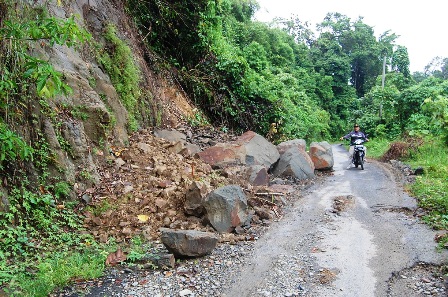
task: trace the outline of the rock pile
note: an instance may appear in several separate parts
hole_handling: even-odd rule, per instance
[[[279,207],[284,204],[289,189],[280,189],[270,181],[275,177],[290,178],[294,181],[301,181],[314,178],[314,169],[328,169],[332,167],[333,156],[328,143],[313,143],[311,156],[305,151],[306,145],[305,140],[295,140],[282,143],[276,146],[254,132],[249,131],[238,137],[233,137],[222,143],[214,143],[211,138],[195,136],[191,130],[184,129],[185,133],[175,130],[140,131],[139,135],[131,136],[129,148],[111,148],[110,161],[102,173],[102,187],[79,193],[86,197],[85,201],[96,206],[88,205],[85,209],[85,221],[94,235],[106,243],[111,236],[120,242],[141,234],[150,239],[162,237],[162,241],[176,257],[186,257],[200,256],[210,252],[209,248],[205,250],[197,249],[202,246],[212,248],[218,239],[205,232],[233,233],[243,234],[254,224],[266,223],[281,214]],[[269,200],[264,199],[262,195],[277,196]]]

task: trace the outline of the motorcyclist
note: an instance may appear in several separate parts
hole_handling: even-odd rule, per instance
[[[365,139],[366,142],[369,141],[369,140],[366,135],[362,132],[360,131],[360,127],[358,124],[354,124],[354,130],[347,134],[339,138],[341,139],[339,140],[348,139],[350,140],[349,157],[349,162],[350,162],[347,168],[347,169],[351,167],[353,154],[354,152],[354,140],[358,139],[359,138]]]

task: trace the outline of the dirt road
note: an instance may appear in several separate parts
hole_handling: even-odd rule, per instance
[[[314,186],[305,197],[297,202],[293,210],[257,242],[253,256],[243,270],[225,296],[373,296],[447,296],[446,280],[438,276],[438,265],[448,260],[448,252],[436,252],[436,245],[433,240],[435,233],[412,216],[412,211],[416,206],[415,200],[407,195],[395,181],[391,173],[373,162],[368,162],[363,171],[355,168],[346,169],[348,162],[348,154],[343,147],[333,146],[333,152],[335,157],[334,176],[327,179],[323,184]]]

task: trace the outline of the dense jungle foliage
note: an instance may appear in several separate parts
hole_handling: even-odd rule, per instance
[[[314,30],[298,19],[277,19],[271,25],[258,22],[252,18],[259,5],[254,0],[192,1],[139,1],[127,0],[127,6],[148,46],[167,59],[167,63],[178,69],[177,73],[184,88],[213,121],[227,127],[239,129],[252,129],[263,134],[267,133],[270,123],[279,123],[279,139],[297,137],[309,139],[318,139],[339,135],[355,122],[359,122],[372,136],[385,136],[393,138],[405,131],[442,133],[444,121],[439,116],[436,123],[430,121],[435,110],[441,107],[446,91],[444,60],[440,61],[443,67],[434,74],[429,67],[424,73],[410,74],[407,48],[395,43],[398,36],[391,32],[384,32],[377,38],[372,27],[364,23],[362,18],[354,20],[338,13],[330,13]],[[386,64],[386,86],[382,88],[380,81],[384,60]]]
[[[127,13],[132,17],[146,46],[164,61],[164,66],[172,72],[190,97],[215,126],[238,131],[250,129],[266,136],[272,123],[279,125],[273,139],[277,142],[293,138],[316,140],[336,138],[345,133],[356,121],[373,140],[382,153],[392,141],[404,139],[408,143],[419,143],[418,147],[410,147],[403,159],[415,166],[424,166],[425,172],[410,189],[418,198],[421,206],[429,211],[425,219],[433,228],[448,229],[447,161],[448,151],[448,58],[436,57],[422,72],[410,73],[410,63],[406,47],[396,43],[398,36],[388,31],[379,35],[361,18],[354,20],[338,13],[330,13],[314,28],[296,18],[274,20],[270,25],[253,20],[259,4],[254,0],[208,0],[148,1],[126,0]],[[49,168],[54,161],[54,154],[36,124],[45,116],[58,128],[58,119],[48,104],[54,96],[70,96],[71,90],[60,73],[46,60],[38,58],[38,50],[55,45],[72,47],[90,44],[97,47],[87,31],[77,26],[75,18],[61,19],[49,16],[45,8],[28,2],[0,0],[0,190],[7,191],[5,195],[0,191],[0,288],[11,295],[46,296],[53,288],[62,286],[75,277],[90,278],[101,274],[109,246],[101,246],[89,236],[80,234],[81,222],[73,210],[77,203],[67,202],[58,210],[56,201],[66,201],[74,186],[50,174]],[[109,75],[130,115],[130,130],[139,129],[138,99],[141,94],[139,72],[135,65],[130,47],[121,38],[112,24],[104,28],[104,38],[116,52],[98,51],[96,58]],[[57,138],[62,148],[67,145],[58,133]],[[386,77],[382,80],[383,62]]]

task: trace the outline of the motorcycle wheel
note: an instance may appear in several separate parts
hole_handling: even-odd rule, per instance
[[[359,157],[358,153],[355,153],[354,160],[354,162],[353,162],[355,166],[355,168],[358,168],[359,162]]]
[[[361,166],[361,170],[364,170],[364,164],[363,166],[364,160],[365,159],[361,157],[360,162],[361,160],[360,164]]]

